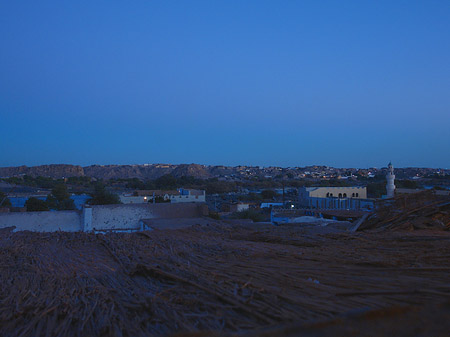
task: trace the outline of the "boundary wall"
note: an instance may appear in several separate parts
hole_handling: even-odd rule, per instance
[[[0,228],[16,226],[16,230],[24,230],[44,232],[63,231],[74,232],[80,230],[81,216],[80,211],[47,211],[43,212],[17,212],[0,213]]]
[[[59,211],[4,213],[0,213],[0,228],[15,227],[15,231],[22,231],[26,230],[43,232],[64,231],[70,232],[81,231],[135,230],[139,230],[142,225],[141,220],[150,219],[191,218],[207,215],[207,206],[202,203],[190,203],[178,204],[163,203],[159,204],[131,204],[109,205],[95,205],[91,206],[85,205],[81,211]]]

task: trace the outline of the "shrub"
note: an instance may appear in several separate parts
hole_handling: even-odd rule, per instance
[[[33,197],[32,197],[28,199],[25,204],[26,207],[28,212],[37,211],[49,211],[49,207],[46,201]]]

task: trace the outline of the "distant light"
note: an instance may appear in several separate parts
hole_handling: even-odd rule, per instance
[[[147,197],[144,197],[144,200],[147,200]]]

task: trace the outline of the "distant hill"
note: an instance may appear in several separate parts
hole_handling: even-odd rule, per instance
[[[121,178],[125,179],[128,178],[151,179],[155,179],[161,176],[172,172],[174,170],[171,168],[167,168],[157,167],[154,165],[94,165],[83,168],[86,176],[104,179]]]
[[[386,172],[386,168],[379,169],[375,168],[366,169],[348,168],[336,168],[325,166],[313,166],[288,168],[276,167],[236,166],[208,166],[196,164],[181,164],[177,165],[165,164],[121,165],[94,165],[83,167],[77,165],[56,164],[29,167],[25,166],[11,167],[0,167],[0,177],[16,177],[26,175],[35,177],[39,176],[55,178],[79,177],[84,176],[101,179],[137,178],[143,180],[152,180],[171,173],[174,177],[191,176],[201,179],[216,177],[233,180],[238,179],[252,179],[256,177],[272,179],[292,179],[305,178],[317,179],[342,177],[347,178],[357,175],[363,177],[367,177],[369,173],[377,175],[383,180]],[[396,179],[416,179],[433,174],[442,178],[448,177],[450,170],[444,169],[420,168],[410,168],[395,168]]]
[[[86,176],[103,179],[122,178],[156,179],[166,174],[172,174],[176,177],[187,176],[191,176],[203,179],[209,178],[213,176],[208,168],[204,166],[196,164],[187,164],[175,165],[163,164],[141,165],[95,165],[84,167],[75,165],[59,164],[45,165],[29,167],[28,166],[10,167],[6,167],[0,168],[0,177],[14,177],[28,175],[35,177],[40,176],[55,178],[59,178],[79,176]]]
[[[75,165],[57,164],[52,164],[50,165],[45,165],[29,167],[28,166],[10,167],[6,167],[0,168],[0,177],[10,177],[28,175],[35,177],[40,176],[55,178],[72,177],[85,175],[83,168],[80,166]]]
[[[204,179],[209,178],[213,176],[210,171],[209,167],[206,167],[202,165],[194,164],[181,164],[183,165],[179,165],[170,173],[172,174],[176,177],[178,178],[184,176],[191,176],[197,178]]]

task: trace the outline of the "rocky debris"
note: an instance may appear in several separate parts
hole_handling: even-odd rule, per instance
[[[447,337],[450,330],[450,302],[438,305],[418,306],[411,305],[405,306],[396,306],[384,309],[372,310],[359,310],[347,313],[336,318],[307,324],[294,324],[272,329],[259,330],[253,333],[243,334],[240,336],[251,337],[314,337],[319,336],[324,337],[371,336],[395,336],[399,337],[424,336]]]
[[[400,195],[395,198],[379,202],[377,206],[377,210],[370,216],[359,226],[358,230],[419,230],[424,229],[443,230],[450,231],[450,199],[448,196],[435,193],[432,190],[418,193],[406,195]]]
[[[212,224],[175,230],[112,234],[66,233],[41,233],[0,231],[0,336],[165,336],[175,334],[179,336],[294,336],[302,334],[331,336],[334,328],[343,335],[385,336],[390,331],[411,331],[413,317],[420,317],[419,331],[425,331],[424,335],[443,336],[448,330],[448,311],[442,307],[449,298],[450,248],[450,233],[425,231],[403,232],[312,234],[306,229],[293,226],[243,226],[242,225]],[[406,307],[405,316],[397,315],[398,306]],[[354,312],[370,314],[354,316]],[[441,308],[433,311],[426,308]]]

